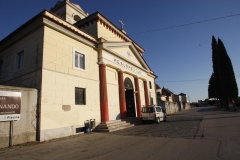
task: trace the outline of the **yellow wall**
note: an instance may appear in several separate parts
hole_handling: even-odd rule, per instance
[[[41,80],[41,71],[39,70],[41,67],[42,58],[43,34],[43,28],[40,28],[29,34],[16,42],[13,43],[0,53],[0,59],[3,60],[2,75],[0,78],[0,83],[6,85],[16,86],[23,87],[31,87],[39,89],[40,88]],[[18,53],[23,50],[24,50],[24,63],[23,68],[22,68],[18,70],[16,69],[17,63],[17,53]],[[13,40],[5,41],[7,43],[11,41]],[[14,36],[13,39],[14,40],[16,40]]]
[[[154,78],[153,78],[149,76],[148,77],[148,81],[147,82],[149,93],[149,97],[152,97],[153,99],[153,104],[157,105],[156,99],[156,95],[155,84]],[[151,81],[151,84],[152,88],[150,89],[149,85],[149,81]]]
[[[140,92],[141,104],[142,106],[145,105],[145,96],[144,87],[143,80],[139,79],[139,86]]]
[[[99,87],[99,71],[97,62],[98,58],[97,55],[97,51],[90,47],[78,41],[68,37],[58,32],[47,27],[45,27],[44,30],[43,60],[42,86],[41,99],[41,130],[44,130],[72,126],[76,125],[83,126],[85,120],[94,119],[98,122],[100,122],[100,110]],[[75,49],[86,54],[86,59],[87,63],[86,71],[80,71],[73,68],[73,49]],[[75,87],[86,88],[86,105],[75,105]],[[63,105],[69,105],[70,109],[65,109]]]
[[[109,115],[109,119],[112,120],[120,119],[119,115],[120,111],[119,100],[119,91],[118,78],[118,74],[116,70],[109,67],[108,66],[106,70],[107,82],[108,97]]]

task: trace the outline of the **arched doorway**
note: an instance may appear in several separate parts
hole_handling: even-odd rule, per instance
[[[127,117],[136,117],[135,105],[134,100],[134,92],[133,85],[130,79],[129,78],[125,78],[124,82],[125,92],[126,107],[127,111]]]

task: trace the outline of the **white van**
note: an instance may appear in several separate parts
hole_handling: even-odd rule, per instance
[[[166,121],[167,116],[166,113],[161,106],[148,106],[146,107],[142,107],[142,122],[144,123],[146,121],[157,121],[155,122],[159,124],[160,122],[161,121]]]

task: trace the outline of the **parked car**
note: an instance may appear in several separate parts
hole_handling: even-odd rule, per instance
[[[143,107],[142,110],[142,116],[141,118],[143,123],[147,121],[154,121],[159,124],[162,121],[166,121],[167,116],[165,110],[162,110],[164,109],[160,106],[146,106],[148,107]]]

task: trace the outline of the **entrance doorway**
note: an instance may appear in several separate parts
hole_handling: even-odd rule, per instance
[[[125,92],[126,105],[127,113],[127,117],[136,117],[135,105],[134,96],[134,92],[133,85],[130,79],[129,78],[125,78],[124,82]]]

